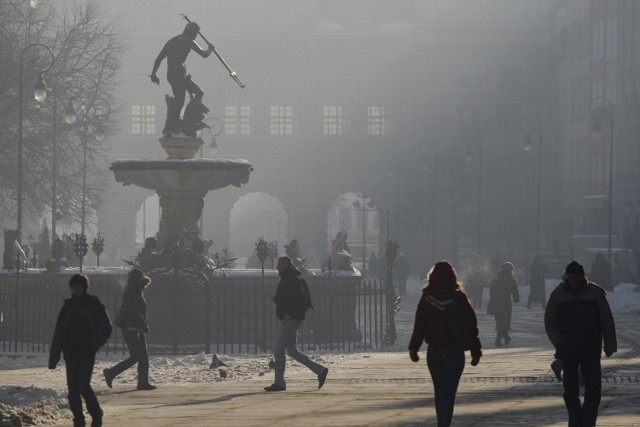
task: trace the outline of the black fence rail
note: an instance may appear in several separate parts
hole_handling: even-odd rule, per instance
[[[206,284],[195,284],[186,275],[153,276],[153,283],[146,292],[150,330],[148,341],[152,353],[191,353],[200,351],[222,353],[269,353],[273,350],[280,326],[271,297],[275,292],[279,277],[272,272],[264,277],[264,283],[259,273],[211,278]],[[349,352],[383,348],[388,345],[388,331],[390,322],[388,298],[395,298],[395,293],[388,291],[379,280],[362,280],[356,276],[340,276],[329,279],[323,276],[306,277],[315,309],[308,311],[298,335],[298,345],[305,351],[330,351]],[[19,352],[48,353],[58,311],[64,299],[70,296],[68,285],[69,274],[23,274],[16,280],[15,274],[0,274],[0,350],[4,353]],[[91,282],[89,292],[99,297],[113,318],[120,305],[126,274],[89,274]],[[101,351],[105,353],[125,352],[120,329],[114,327],[114,335]]]

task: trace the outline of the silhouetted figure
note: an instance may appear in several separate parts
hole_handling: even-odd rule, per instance
[[[594,260],[591,264],[591,267],[589,275],[589,279],[604,289],[608,291],[613,291],[613,286],[611,282],[611,267],[604,257],[602,253],[597,253]]]
[[[422,295],[417,308],[413,332],[409,346],[410,359],[414,362],[420,361],[418,353],[423,341],[427,343],[427,365],[434,385],[435,405],[439,427],[445,427],[451,424],[458,384],[465,365],[465,350],[471,350],[471,365],[476,367],[482,355],[476,314],[469,300],[457,280],[455,269],[448,261],[440,261],[434,265],[428,275],[427,285],[423,288]],[[458,322],[460,316],[466,322]]]
[[[399,286],[399,295],[404,296],[406,292],[406,285],[408,278],[410,274],[410,265],[408,259],[404,253],[405,252],[401,252],[398,257],[395,261],[394,270],[396,279]]]
[[[122,330],[123,337],[129,350],[129,357],[111,368],[103,371],[107,386],[111,389],[113,380],[120,374],[137,363],[137,390],[152,390],[157,387],[149,383],[149,361],[145,334],[149,332],[146,315],[147,307],[143,293],[152,280],[137,268],[133,268],[127,278],[127,284],[123,296],[122,307],[126,313],[123,324],[118,325]]]
[[[569,426],[592,427],[596,425],[598,410],[601,399],[601,356],[604,339],[604,352],[608,358],[617,351],[617,343],[614,319],[606,297],[606,291],[597,285],[586,280],[584,267],[575,260],[566,266],[564,281],[553,290],[547,304],[544,317],[545,330],[556,351],[556,356],[561,362],[564,391],[563,395],[569,418]],[[580,402],[579,389],[579,370],[582,374],[585,386],[583,403]]]
[[[489,274],[480,255],[476,255],[473,259],[466,273],[466,278],[464,286],[468,296],[472,301],[475,309],[481,309],[482,305],[483,293],[484,287],[487,286],[490,279]]]
[[[490,289],[490,300],[487,309],[487,313],[493,315],[495,320],[497,333],[495,345],[499,347],[503,345],[502,341],[504,340],[504,345],[509,345],[511,341],[509,333],[512,315],[512,299],[514,303],[519,302],[519,295],[518,286],[514,274],[514,266],[509,262],[504,262],[497,274],[496,278],[492,281]]]
[[[370,255],[368,262],[368,273],[370,278],[377,277],[378,277],[379,271],[379,262],[377,257],[373,251]]]
[[[499,271],[502,266],[504,261],[503,260],[499,251],[496,250],[496,251],[490,262],[491,270],[492,268],[491,274],[495,274]]]
[[[99,348],[106,343],[111,334],[112,329],[108,314],[104,306],[97,297],[87,293],[89,281],[86,275],[76,274],[71,277],[69,284],[72,295],[70,299],[65,300],[58,316],[51,346],[48,365],[49,369],[55,369],[62,353],[65,362],[68,391],[68,398],[70,409],[74,417],[74,426],[85,426],[85,420],[81,398],[84,398],[87,409],[92,418],[91,427],[102,426],[103,412],[90,383],[95,362],[95,355]]]
[[[284,376],[286,365],[286,353],[299,363],[305,366],[318,376],[318,390],[324,385],[328,372],[327,368],[315,362],[296,348],[296,342],[297,332],[305,318],[306,311],[313,307],[308,287],[301,274],[293,265],[290,258],[285,256],[278,259],[276,268],[281,278],[272,300],[276,305],[276,316],[281,321],[278,339],[274,348],[275,370],[275,382],[270,386],[264,388],[268,392],[277,392],[286,390],[286,383]]]
[[[546,303],[545,281],[548,268],[541,255],[537,255],[530,267],[530,275],[529,280],[530,290],[527,302],[527,308],[530,309],[532,303],[541,303],[544,310]]]
[[[184,105],[185,97],[185,92],[189,92],[193,106],[188,106],[185,115],[190,116],[192,121],[200,117],[204,118],[202,106],[208,111],[201,103],[204,93],[198,85],[187,75],[185,62],[189,53],[193,50],[205,59],[214,51],[214,47],[210,44],[207,50],[203,50],[195,41],[200,29],[197,23],[189,22],[185,27],[183,33],[172,38],[167,42],[155,60],[150,78],[155,85],[161,83],[156,73],[162,61],[167,58],[167,81],[171,84],[173,95],[173,100],[167,99],[168,108],[167,121],[163,134],[168,135],[178,135],[184,131],[180,119],[180,113]],[[193,129],[189,127],[185,133],[190,136],[196,136],[187,134]]]

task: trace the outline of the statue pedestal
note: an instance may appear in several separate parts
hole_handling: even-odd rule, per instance
[[[193,159],[198,150],[203,146],[203,138],[193,138],[189,137],[181,138],[169,138],[163,137],[159,139],[161,145],[168,155],[168,160],[179,159]]]

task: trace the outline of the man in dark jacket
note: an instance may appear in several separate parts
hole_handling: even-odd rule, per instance
[[[590,427],[596,425],[598,409],[601,399],[601,356],[603,339],[605,353],[608,358],[617,351],[617,345],[614,319],[606,297],[606,291],[595,284],[587,281],[583,266],[573,260],[565,269],[565,280],[551,293],[546,308],[544,317],[546,333],[556,349],[556,357],[561,360],[563,371],[564,398],[569,417],[569,426]],[[585,386],[584,403],[580,403],[578,370],[582,372]]]
[[[71,299],[65,300],[58,317],[50,350],[49,363],[49,369],[55,369],[63,352],[66,367],[69,405],[74,417],[74,426],[85,426],[81,396],[84,398],[88,411],[92,418],[91,427],[101,426],[103,413],[90,383],[95,361],[95,354],[110,336],[112,329],[108,314],[104,306],[98,298],[87,293],[89,281],[86,275],[76,274],[71,277],[69,285],[72,293]]]
[[[328,369],[310,359],[296,348],[297,331],[305,317],[306,310],[313,307],[306,282],[300,277],[301,273],[294,267],[289,257],[280,257],[277,263],[277,270],[281,277],[276,293],[272,299],[276,306],[276,315],[281,322],[279,337],[274,349],[275,369],[275,382],[264,389],[269,392],[286,391],[286,382],[284,378],[286,363],[285,353],[314,372],[318,377],[318,389],[322,388],[328,373]]]

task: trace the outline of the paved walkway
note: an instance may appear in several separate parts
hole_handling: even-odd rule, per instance
[[[296,370],[288,373],[288,390],[280,393],[266,393],[261,389],[273,379],[263,376],[244,381],[219,382],[214,384],[161,384],[156,391],[139,392],[124,384],[108,390],[99,380],[94,380],[105,415],[105,426],[342,426],[436,426],[432,387],[422,352],[422,360],[418,364],[411,363],[406,352],[391,352],[364,353],[348,357],[342,362],[331,365],[327,382],[322,390],[317,390],[317,381],[308,370]],[[562,398],[562,387],[549,370],[552,351],[543,333],[541,308],[529,310],[519,304],[514,308],[513,341],[510,348],[493,349],[493,324],[491,319],[479,309],[480,328],[484,344],[484,355],[478,367],[466,366],[459,389],[453,426],[566,426],[566,412]],[[637,327],[637,317],[618,317],[619,351],[613,358],[604,359],[603,397],[598,426],[640,426],[640,332]],[[412,324],[412,315],[418,296],[415,292],[404,299],[398,323],[411,325],[399,328],[400,342],[406,343]],[[24,383],[33,383],[37,371],[22,370]]]

